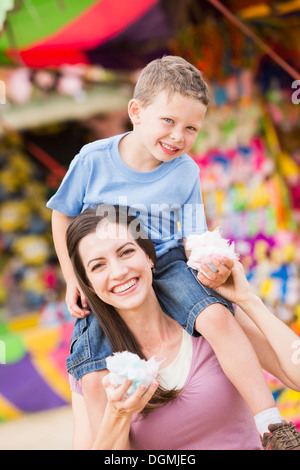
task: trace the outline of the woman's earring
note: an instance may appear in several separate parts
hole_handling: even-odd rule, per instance
[[[155,269],[154,265],[151,266],[152,274],[155,274],[156,272],[156,267]]]

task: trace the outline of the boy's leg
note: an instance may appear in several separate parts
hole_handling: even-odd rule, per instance
[[[70,353],[66,361],[67,371],[77,380],[83,377],[85,374],[96,371],[106,369],[106,358],[112,354],[112,350],[109,343],[102,330],[95,315],[92,313],[81,319],[76,320],[70,344]]]
[[[238,323],[226,307],[220,304],[214,304],[203,310],[196,319],[195,324],[196,330],[205,337],[212,347],[225,374],[237,389],[248,405],[254,417],[257,429],[264,443],[265,448],[276,450],[291,446],[298,449],[300,442],[300,434],[296,436],[291,423],[285,423],[278,409],[255,352],[248,338]],[[276,431],[274,435],[270,432],[272,425]]]
[[[255,352],[250,342],[242,329],[229,310],[224,306],[220,304],[213,304],[203,310],[196,319],[195,328],[210,344],[214,351],[225,374],[237,389],[248,405],[253,415],[256,415],[264,410],[275,407],[275,402]]]
[[[244,398],[252,412],[257,425],[257,414],[261,415],[266,411],[275,410],[275,416],[268,417],[267,424],[278,423],[282,419],[275,405],[274,400],[263,373],[260,364],[249,340],[234,318],[232,304],[217,294],[213,290],[203,286],[197,277],[197,272],[187,266],[184,250],[180,248],[175,248],[158,259],[154,285],[157,295],[163,310],[171,316],[189,333],[196,336],[202,334],[212,346],[225,373]]]
[[[206,307],[220,303],[225,306],[233,313],[233,307],[231,303],[219,295],[213,290],[202,285],[198,279],[196,271],[187,266],[185,253],[183,247],[179,247],[171,250],[157,259],[156,272],[154,279],[154,287],[157,297],[164,312],[171,316],[190,334],[195,336],[199,336],[194,327],[195,321],[197,317]]]

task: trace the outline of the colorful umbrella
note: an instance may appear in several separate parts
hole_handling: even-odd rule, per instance
[[[136,68],[144,65],[143,55],[153,54],[153,50],[159,50],[164,48],[165,40],[172,35],[159,1],[160,0],[124,0],[31,0],[30,2],[26,0],[13,10],[6,10],[7,16],[0,39],[0,64],[14,64],[37,68],[67,64],[79,64],[100,63],[106,67],[119,68]],[[125,51],[126,60],[121,56]],[[126,52],[130,47],[130,56]],[[153,43],[149,48],[149,41]]]

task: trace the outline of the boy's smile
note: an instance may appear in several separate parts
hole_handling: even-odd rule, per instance
[[[161,142],[159,142],[161,146],[163,151],[168,155],[172,156],[176,154],[179,150],[180,152],[180,148],[176,147],[170,145],[160,141]]]
[[[129,115],[134,127],[133,132],[120,141],[120,153],[122,158],[127,165],[135,170],[144,172],[153,170],[159,166],[162,162],[168,162],[179,156],[189,152],[195,142],[207,109],[201,102],[195,99],[176,93],[169,98],[167,92],[163,91],[153,98],[152,102],[148,105],[143,107],[138,100],[131,100],[129,104]]]

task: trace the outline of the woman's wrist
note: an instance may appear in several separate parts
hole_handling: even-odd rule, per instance
[[[131,421],[132,417],[132,413],[128,412],[129,411],[120,410],[114,406],[113,402],[108,401],[106,408],[105,414],[110,417],[111,420],[117,423],[125,423],[128,421],[132,422]]]
[[[129,434],[131,422],[131,415],[128,413],[120,412],[112,403],[108,402],[105,411],[98,434],[93,445],[92,449],[105,450],[118,450],[127,449],[129,444],[128,445]]]
[[[246,312],[250,309],[251,310],[257,303],[261,301],[261,300],[254,292],[249,290],[248,292],[244,293],[244,295],[242,296],[235,302],[240,308]]]

